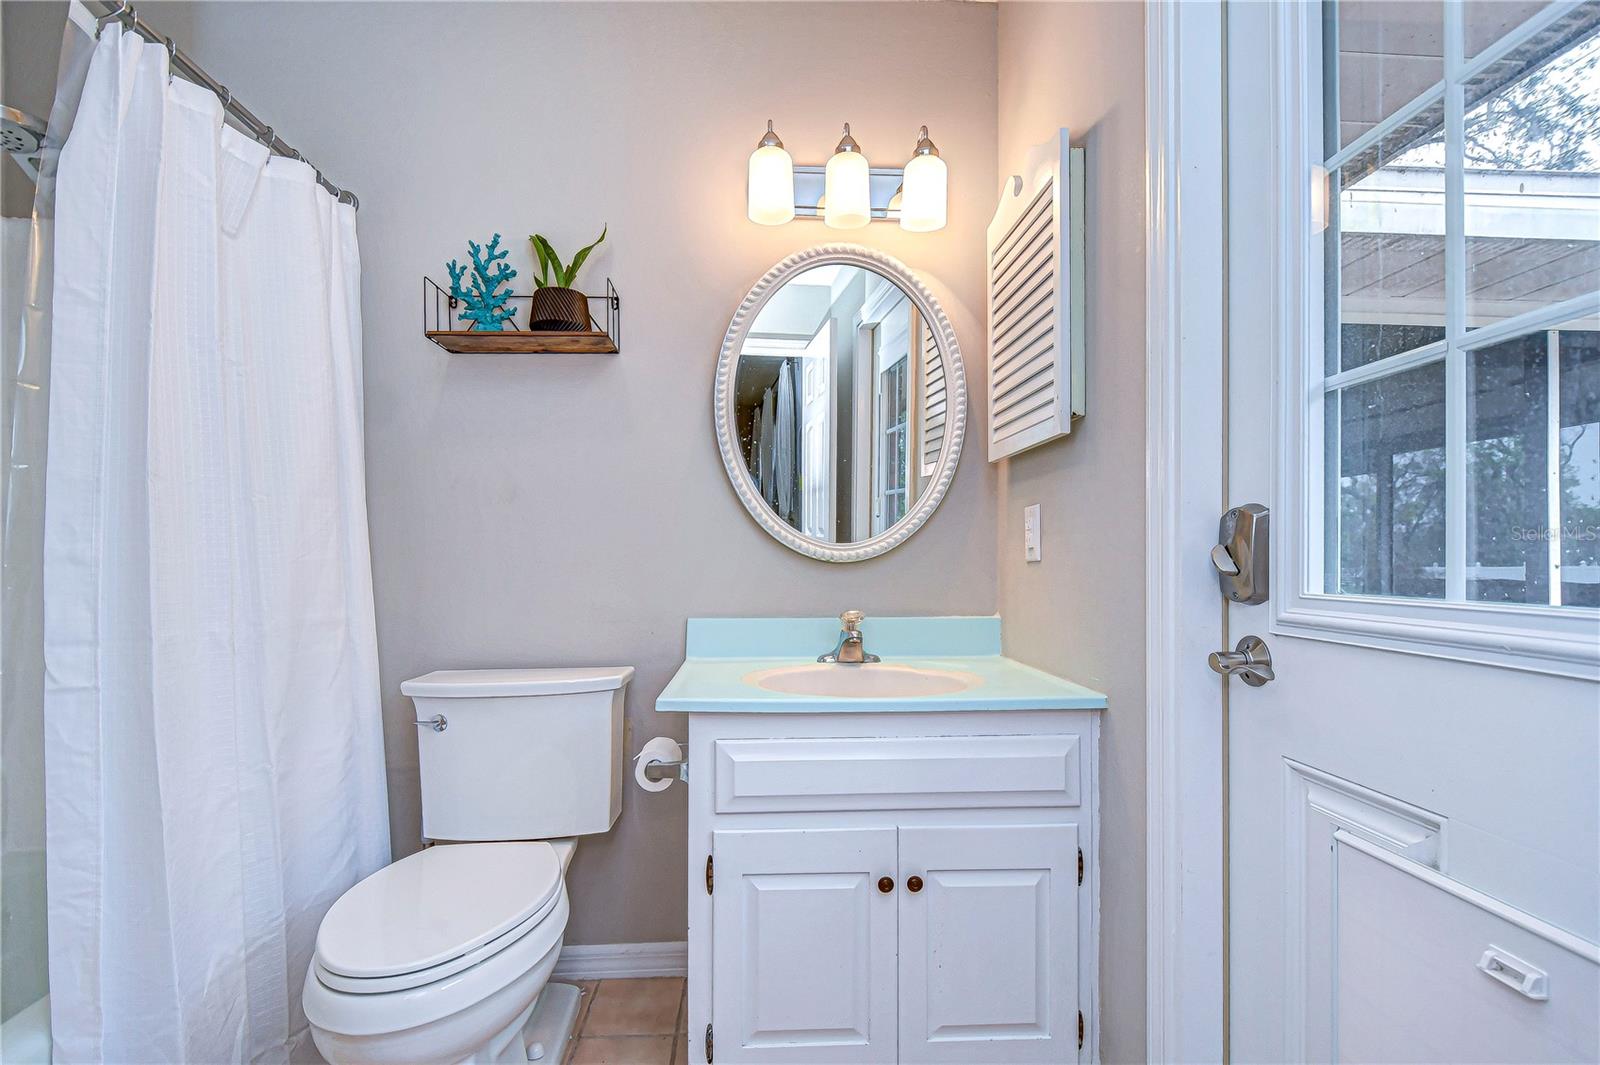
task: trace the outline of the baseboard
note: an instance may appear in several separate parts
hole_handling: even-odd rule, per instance
[[[590,980],[648,977],[679,977],[687,975],[687,943],[679,942],[598,944],[592,945],[577,944],[564,946],[553,974],[553,979]]]

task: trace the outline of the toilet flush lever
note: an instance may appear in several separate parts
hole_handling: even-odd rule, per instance
[[[437,714],[432,717],[427,719],[417,719],[414,723],[420,726],[429,726],[434,732],[442,732],[446,730],[448,726],[448,721],[445,715],[441,714]]]

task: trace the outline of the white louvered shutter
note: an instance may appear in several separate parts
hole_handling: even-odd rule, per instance
[[[995,461],[1070,433],[1073,416],[1082,413],[1082,150],[1070,150],[1067,130],[1061,130],[1055,138],[1031,151],[1020,174],[1007,179],[988,236],[989,341],[988,349],[989,459]]]
[[[947,411],[947,394],[943,360],[933,330],[925,323],[921,323],[922,386],[923,394],[922,425],[921,476],[930,478],[936,472],[943,445]]]

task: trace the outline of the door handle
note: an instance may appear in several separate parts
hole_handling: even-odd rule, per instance
[[[1227,676],[1237,676],[1250,686],[1259,687],[1275,679],[1269,648],[1262,638],[1248,635],[1240,639],[1234,651],[1211,652],[1207,662],[1214,672]]]
[[[1549,997],[1548,974],[1543,970],[1492,944],[1483,954],[1477,965],[1479,970],[1527,998],[1537,1001],[1545,1001]]]

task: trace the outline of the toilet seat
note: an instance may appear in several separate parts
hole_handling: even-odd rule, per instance
[[[559,956],[569,912],[567,892],[558,891],[553,909],[534,927],[482,959],[446,977],[430,970],[431,981],[402,990],[351,992],[330,986],[327,972],[313,962],[305,987],[303,1004],[307,1018],[319,1032],[319,1047],[325,1038],[395,1040],[409,1048],[401,1053],[358,1060],[411,1061],[458,1060],[457,1052],[440,1049],[436,1041],[453,1039],[445,1030],[430,1031],[429,1026],[445,1025],[459,1034],[461,1024],[486,1036],[538,996]],[[497,1019],[483,1015],[504,1009],[508,997],[514,1002],[512,1012]]]
[[[486,961],[527,936],[551,918],[564,896],[561,858],[548,842],[438,844],[383,868],[345,893],[328,912],[319,929],[313,963],[316,978],[329,988],[353,995],[401,991],[439,981]],[[564,917],[553,931],[559,938],[565,923]]]

